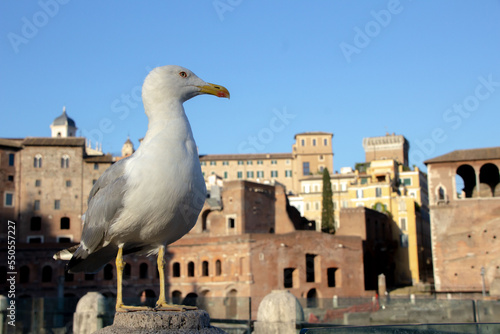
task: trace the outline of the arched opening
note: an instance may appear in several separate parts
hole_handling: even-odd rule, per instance
[[[139,267],[139,278],[142,279],[147,279],[148,277],[148,264],[146,263],[141,263]]]
[[[216,276],[221,276],[222,272],[221,260],[220,262],[220,260],[216,260],[215,265],[215,272]]]
[[[237,290],[233,289],[227,293],[227,296],[225,300],[226,315],[226,319],[236,319],[237,317]]]
[[[307,294],[307,307],[310,308],[314,308],[318,306],[318,297],[317,292],[315,288],[313,288],[309,290]]]
[[[486,193],[484,197],[488,197],[497,195],[498,196],[495,192],[496,187],[500,181],[500,177],[499,168],[495,165],[491,163],[486,163],[481,167],[479,177],[480,182],[481,186],[481,194]],[[482,189],[486,187],[486,190]]]
[[[70,229],[70,218],[66,217],[62,217],[60,221],[60,229]]]
[[[20,275],[19,280],[20,283],[28,283],[30,280],[30,270],[28,266],[22,266],[19,271]]]
[[[195,293],[191,293],[187,294],[182,303],[183,305],[190,306],[195,306],[197,305],[197,301],[198,295]]]
[[[147,289],[142,291],[139,297],[140,297],[140,301],[142,305],[148,306],[150,307],[154,307],[156,302],[156,295],[154,291],[150,289]]]
[[[179,277],[181,276],[180,271],[180,263],[178,262],[174,262],[172,266],[172,276],[175,277]]]
[[[437,195],[438,201],[445,201],[446,197],[445,191],[443,187],[441,186],[439,186],[437,190]]]
[[[42,269],[42,282],[46,283],[47,282],[51,282],[52,280],[52,268],[49,266],[44,266]]]
[[[211,211],[209,210],[207,210],[202,213],[202,232],[208,232],[208,224],[207,220],[208,216]]]
[[[175,289],[172,293],[172,303],[175,304],[180,304],[181,302],[182,297],[182,293],[180,291],[176,290]]]
[[[457,168],[455,180],[456,184],[457,198],[469,198],[473,197],[473,191],[476,185],[476,176],[474,168],[471,166],[466,164],[460,166]]]
[[[108,263],[104,268],[103,272],[103,276],[104,280],[112,280],[113,278],[113,267],[112,265]]]
[[[202,264],[202,276],[209,276],[209,266],[208,261],[203,261]]]
[[[194,262],[190,261],[188,264],[187,268],[188,270],[187,276],[190,277],[194,277],[195,269]]]

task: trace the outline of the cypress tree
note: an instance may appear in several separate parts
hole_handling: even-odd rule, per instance
[[[334,234],[335,232],[334,219],[333,196],[330,177],[330,174],[327,168],[324,168],[323,173],[323,181],[322,204],[322,231],[327,233]]]

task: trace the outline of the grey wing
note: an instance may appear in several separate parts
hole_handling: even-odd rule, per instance
[[[93,186],[90,192],[88,200],[89,206],[92,199],[95,195],[98,192],[120,177],[124,175],[125,171],[125,165],[130,157],[127,157],[115,163],[108,168],[100,177]]]

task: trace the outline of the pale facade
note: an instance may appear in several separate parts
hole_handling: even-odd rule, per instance
[[[324,168],[328,168],[331,172],[333,168],[333,161],[332,142],[333,134],[324,132],[307,132],[295,135],[296,141],[292,148],[292,153],[248,154],[202,155],[200,159],[203,174],[207,183],[209,175],[216,175],[220,177],[225,181],[240,180],[247,180],[260,183],[269,184],[279,183],[285,186],[287,193],[296,194],[300,192],[300,179],[305,176],[321,173]]]

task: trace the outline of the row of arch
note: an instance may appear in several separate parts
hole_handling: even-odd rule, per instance
[[[172,277],[176,278],[181,277],[182,274],[180,262],[172,262]],[[208,261],[204,260],[201,264],[201,271],[199,276],[206,277],[210,276],[210,267]],[[186,277],[195,277],[196,273],[195,268],[195,263],[192,261],[188,261],[186,268]],[[217,259],[214,264],[215,273],[213,274],[216,276],[222,276],[222,264],[221,260]]]
[[[500,197],[500,172],[498,166],[492,163],[486,163],[481,166],[478,174],[474,167],[468,164],[463,164],[457,167],[455,181],[458,198],[491,197]],[[444,195],[444,190],[438,190],[438,198],[441,199]]]

